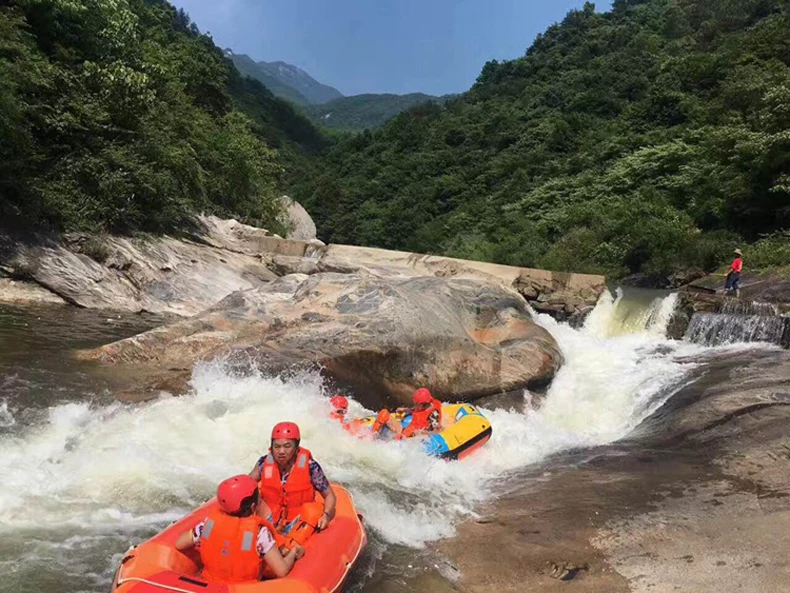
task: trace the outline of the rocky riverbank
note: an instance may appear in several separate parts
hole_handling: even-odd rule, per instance
[[[790,353],[773,350],[723,353],[699,362],[695,381],[676,394],[626,441],[581,453],[562,455],[516,478],[520,484],[481,510],[482,516],[461,526],[458,536],[437,546],[461,575],[452,588],[465,593],[552,591],[659,593],[681,591],[716,593],[723,591],[790,591],[790,478]]]
[[[325,245],[315,239],[315,225],[298,203],[287,201],[293,231],[289,239],[272,236],[266,230],[210,216],[198,218],[192,231],[179,237],[136,237],[98,236],[76,233],[56,237],[0,231],[0,302],[61,302],[87,308],[135,312],[168,313],[188,318],[217,303],[233,292],[252,289],[289,274],[352,273],[394,278],[423,277],[470,279],[511,288],[519,292],[535,310],[548,313],[560,319],[584,319],[606,287],[602,276],[553,272],[419,254],[343,245]]]
[[[275,374],[292,368],[319,367],[335,380],[348,383],[364,398],[405,400],[416,386],[429,384],[441,398],[466,400],[549,383],[563,360],[558,345],[547,332],[532,322],[529,305],[563,319],[584,317],[604,290],[603,277],[549,272],[447,258],[340,245],[326,245],[316,240],[286,240],[235,221],[202,216],[191,233],[182,237],[134,238],[73,234],[58,238],[0,235],[0,266],[6,282],[0,285],[0,300],[58,301],[86,308],[169,314],[188,319],[82,356],[131,368],[137,377],[134,397],[164,389],[183,392],[196,361],[224,357],[230,365],[253,364]],[[301,225],[294,225],[306,239],[313,231],[300,215]]]

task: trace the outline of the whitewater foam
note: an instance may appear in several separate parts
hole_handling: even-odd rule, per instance
[[[0,399],[0,428],[9,428],[15,424],[16,420],[11,412],[8,407],[8,401],[5,399]]]
[[[70,403],[50,408],[46,422],[30,427],[14,438],[0,438],[0,475],[5,476],[0,498],[0,521],[3,530],[79,528],[87,533],[136,532],[154,529],[174,520],[212,495],[218,481],[231,474],[248,472],[264,452],[272,425],[286,419],[300,423],[304,445],[310,448],[332,479],[348,485],[368,523],[385,542],[414,546],[451,535],[459,519],[474,515],[475,504],[489,497],[496,479],[561,450],[607,443],[624,436],[673,392],[691,366],[677,359],[702,350],[701,346],[661,340],[651,331],[625,336],[602,336],[593,320],[580,332],[540,314],[535,319],[556,337],[567,359],[537,411],[485,410],[494,427],[492,439],[480,452],[462,463],[449,463],[424,455],[416,442],[360,442],[328,418],[328,397],[318,374],[305,374],[292,377],[235,376],[218,363],[198,365],[194,371],[190,396],[166,397],[141,405]],[[371,412],[352,400],[351,416]]]

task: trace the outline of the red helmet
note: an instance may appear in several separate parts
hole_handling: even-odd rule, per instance
[[[258,485],[256,481],[248,475],[238,475],[225,480],[219,484],[217,491],[217,497],[220,509],[229,514],[237,513],[240,510],[242,501],[251,496],[256,492]]]
[[[274,426],[271,436],[271,440],[278,439],[293,439],[299,441],[301,437],[298,425],[292,422],[281,422]]]
[[[348,410],[348,399],[342,395],[338,394],[331,398],[330,402],[335,409],[341,409]]]
[[[418,388],[413,394],[412,398],[414,404],[427,404],[431,403],[433,399],[430,391],[426,388]]]

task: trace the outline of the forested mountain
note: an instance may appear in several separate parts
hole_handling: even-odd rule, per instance
[[[284,62],[272,62],[256,61],[244,54],[236,54],[226,48],[225,53],[233,62],[239,72],[262,83],[274,94],[301,107],[318,123],[329,128],[344,131],[359,131],[369,128],[379,127],[405,110],[416,105],[430,101],[444,101],[447,97],[440,98],[418,93],[404,95],[386,94],[367,94],[345,97],[338,91],[332,87],[319,83],[303,70]]]
[[[320,83],[302,69],[281,61],[274,62],[256,61],[244,54],[234,54],[232,50],[226,49],[225,54],[231,58],[239,71],[243,74],[259,81],[263,84],[277,96],[288,100],[300,106],[317,105],[344,97],[337,89]]]
[[[194,212],[204,211],[233,216],[276,229],[280,187],[308,168],[307,155],[322,150],[327,143],[323,135],[288,103],[275,97],[259,83],[242,77],[209,38],[200,34],[187,15],[161,0],[9,0],[0,5],[0,220],[63,229],[83,228],[118,231],[165,231],[188,225]]]
[[[341,98],[322,105],[311,106],[307,110],[319,124],[333,129],[351,131],[361,131],[367,128],[378,128],[402,112],[417,105],[429,102],[445,102],[450,96],[436,97],[420,93],[414,93],[405,95],[385,94],[365,94]]]
[[[276,96],[280,98],[285,99],[299,106],[307,106],[311,103],[295,89],[283,83],[276,78],[271,76],[259,67],[257,63],[248,56],[244,54],[233,54],[230,50],[225,50],[226,56],[230,58],[239,72],[244,76],[251,78],[260,82]]]
[[[325,103],[343,97],[342,93],[333,87],[320,83],[302,69],[281,61],[274,62],[258,62],[258,66],[264,71],[296,90],[312,104],[316,105]]]
[[[790,34],[787,3],[782,0],[615,0],[611,13],[599,14],[589,3],[540,35],[521,59],[487,63],[471,91],[443,105],[429,104],[411,109],[380,130],[345,138],[327,154],[321,175],[299,187],[298,196],[315,217],[324,240],[427,252],[566,270],[601,272],[616,277],[637,271],[662,277],[683,266],[713,267],[741,240],[755,241],[763,234],[790,228]],[[783,238],[776,234],[761,253],[768,259],[781,252],[771,247]]]

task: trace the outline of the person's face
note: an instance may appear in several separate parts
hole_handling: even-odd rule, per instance
[[[340,415],[341,416],[345,416],[347,413],[347,409],[343,408],[336,408],[335,410],[336,414]]]
[[[291,462],[295,456],[296,452],[296,441],[292,439],[274,439],[272,443],[272,452],[276,462],[281,466],[285,466]]]
[[[420,404],[416,404],[414,409],[418,411],[422,411],[426,410],[431,407],[431,403],[422,403]]]

